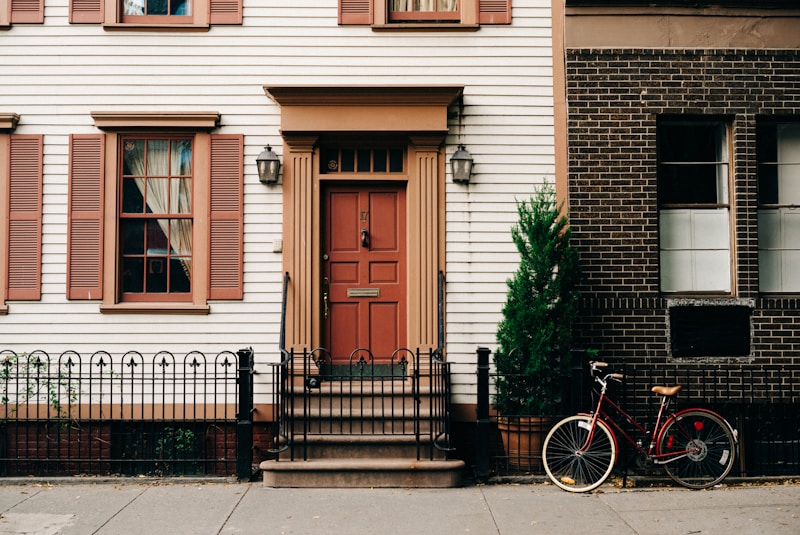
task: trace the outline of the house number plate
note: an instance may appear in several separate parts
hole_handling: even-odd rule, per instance
[[[355,298],[364,297],[380,297],[380,288],[348,288],[347,292],[347,296]]]

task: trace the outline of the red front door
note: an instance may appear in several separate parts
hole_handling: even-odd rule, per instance
[[[405,185],[382,185],[353,183],[346,185],[329,185],[324,190],[323,243],[323,332],[324,346],[330,350],[334,364],[347,364],[353,351],[358,348],[369,348],[375,363],[388,362],[394,350],[405,346],[406,328],[406,254]]]

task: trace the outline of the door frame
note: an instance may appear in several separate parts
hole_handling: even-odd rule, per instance
[[[438,347],[438,273],[444,270],[445,252],[444,241],[445,141],[448,131],[448,108],[460,100],[464,86],[406,87],[349,87],[305,86],[264,88],[266,92],[281,108],[281,132],[284,140],[283,203],[283,265],[290,278],[286,317],[286,348],[300,351],[321,345],[321,273],[321,247],[320,224],[321,182],[338,178],[320,172],[320,139],[328,136],[349,139],[365,135],[385,135],[407,146],[405,176],[387,175],[386,180],[406,180],[407,261],[407,346],[425,351]]]

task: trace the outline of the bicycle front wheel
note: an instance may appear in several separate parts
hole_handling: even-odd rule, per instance
[[[616,459],[616,443],[611,431],[603,421],[597,420],[593,430],[591,416],[578,415],[563,419],[551,429],[546,438],[543,447],[543,463],[549,479],[560,488],[572,492],[587,492],[600,486],[610,475]]]
[[[667,422],[662,430],[658,443],[658,451],[668,476],[684,487],[695,489],[709,488],[719,483],[727,476],[733,467],[735,455],[734,440],[729,427],[721,418],[710,412],[701,410],[688,410],[677,414]]]

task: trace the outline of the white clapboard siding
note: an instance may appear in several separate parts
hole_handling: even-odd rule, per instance
[[[0,34],[0,112],[21,114],[17,134],[44,134],[44,186],[41,302],[9,302],[9,314],[0,318],[0,348],[26,351],[41,349],[55,355],[69,349],[88,354],[102,349],[116,355],[133,349],[147,355],[162,350],[215,352],[253,346],[261,373],[256,379],[260,402],[266,401],[267,363],[277,361],[282,282],[281,254],[273,251],[273,242],[282,238],[281,188],[259,184],[253,160],[266,144],[281,148],[279,108],[264,94],[264,85],[341,84],[455,84],[464,86],[464,117],[452,121],[446,149],[448,159],[459,142],[465,143],[476,161],[473,182],[468,187],[446,183],[447,358],[452,361],[455,403],[474,403],[475,351],[478,346],[495,347],[495,333],[507,286],[518,258],[510,239],[510,228],[516,220],[516,200],[527,199],[537,184],[554,176],[551,18],[549,0],[513,0],[513,25],[484,27],[474,32],[374,32],[363,26],[338,26],[336,0],[245,0],[242,26],[214,26],[206,32],[175,33],[165,32],[107,31],[98,25],[68,24],[68,0],[45,0],[45,25],[17,24]],[[212,303],[209,316],[99,314],[97,302],[74,302],[65,299],[68,135],[96,132],[89,112],[115,110],[208,110],[222,113],[220,132],[245,134],[245,300]]]

